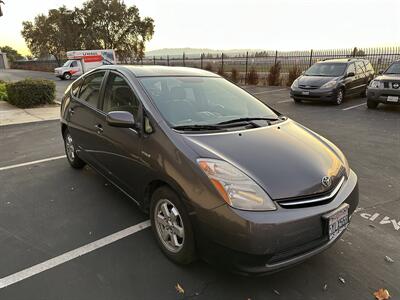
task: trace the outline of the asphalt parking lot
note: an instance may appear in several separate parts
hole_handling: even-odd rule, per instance
[[[356,98],[347,100],[340,106],[317,103],[295,104],[289,97],[288,89],[282,88],[250,87],[250,91],[277,110],[328,138],[342,149],[359,178],[360,198],[359,210],[354,214],[350,228],[332,248],[295,267],[265,277],[245,277],[229,273],[200,261],[185,267],[174,265],[163,256],[145,222],[148,218],[125,196],[88,167],[81,171],[71,169],[65,158],[58,121],[53,121],[0,127],[0,299],[207,299],[374,299],[372,293],[380,288],[387,288],[395,300],[400,297],[400,106],[381,106],[376,110],[367,110],[364,99]],[[178,282],[185,294],[178,293],[175,287]],[[134,226],[142,223],[144,229]],[[102,247],[105,237],[110,237]]]

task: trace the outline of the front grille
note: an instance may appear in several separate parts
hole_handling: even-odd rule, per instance
[[[336,195],[339,191],[343,184],[345,180],[345,176],[342,176],[339,182],[334,188],[327,192],[316,195],[309,196],[299,197],[292,199],[285,199],[277,201],[281,207],[286,208],[294,208],[309,207],[313,206],[322,205],[331,202]]]
[[[268,262],[268,264],[274,264],[282,262],[290,259],[295,258],[306,253],[314,250],[321,247],[327,243],[329,241],[327,236],[324,236],[320,238],[309,242],[305,244],[298,246],[294,248],[291,248],[285,251],[282,251],[274,255]]]
[[[391,89],[400,90],[400,81],[386,81],[382,84],[384,84],[384,88],[387,89]]]
[[[318,86],[303,85],[299,85],[299,88],[303,89],[307,89],[311,90],[313,89],[317,89],[320,87]]]

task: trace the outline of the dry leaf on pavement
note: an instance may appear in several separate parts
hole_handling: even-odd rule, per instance
[[[382,288],[378,290],[379,291],[374,292],[374,296],[375,296],[377,300],[388,300],[390,297],[390,295],[387,289],[384,289]]]
[[[184,290],[178,282],[175,287],[177,292],[181,294],[184,294],[185,291]]]

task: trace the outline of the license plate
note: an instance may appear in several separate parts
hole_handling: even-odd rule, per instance
[[[336,238],[347,228],[349,221],[348,210],[349,206],[348,204],[344,204],[341,206],[336,210],[324,216],[325,219],[327,219],[329,240],[335,239]]]
[[[399,97],[395,96],[388,96],[387,99],[388,102],[398,102],[399,101]]]
[[[309,95],[310,92],[308,91],[302,91],[302,95]]]

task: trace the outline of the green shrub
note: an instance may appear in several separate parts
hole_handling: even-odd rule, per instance
[[[218,69],[217,74],[223,77],[227,77],[227,75],[224,70],[222,66],[221,65]]]
[[[55,98],[55,82],[48,80],[44,80],[27,79],[13,83],[9,83],[5,86],[7,87],[8,101],[9,103],[21,108],[27,108],[34,107],[39,105],[48,104],[53,102]]]
[[[302,72],[299,66],[295,65],[289,69],[289,72],[287,82],[286,81],[287,86],[291,86],[294,81],[295,80],[300,76]]]
[[[230,78],[232,82],[237,83],[238,83],[240,79],[238,70],[234,68],[232,68],[231,73],[231,74]]]
[[[6,88],[6,84],[4,82],[0,82],[0,101],[7,101],[8,98]]]
[[[247,76],[247,84],[253,85],[257,85],[259,81],[259,77],[257,72],[255,68],[253,67],[252,67],[249,72]]]
[[[270,86],[279,86],[281,83],[281,64],[279,60],[277,63],[272,66],[271,65],[267,79],[269,87]]]

